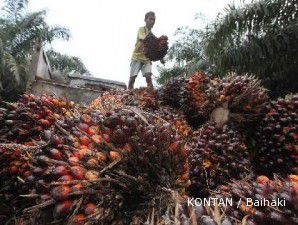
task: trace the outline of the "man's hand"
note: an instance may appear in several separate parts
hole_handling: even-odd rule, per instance
[[[165,65],[166,62],[164,58],[160,60],[160,63],[164,65]]]

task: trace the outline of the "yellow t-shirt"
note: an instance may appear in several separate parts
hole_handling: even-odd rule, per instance
[[[145,55],[143,49],[142,39],[143,40],[144,40],[146,36],[150,33],[150,31],[145,25],[144,27],[140,27],[138,31],[136,45],[135,43],[135,48],[133,52],[132,59],[140,61],[144,63],[149,63],[150,61]]]

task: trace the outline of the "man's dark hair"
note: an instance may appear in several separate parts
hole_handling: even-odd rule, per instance
[[[145,20],[150,16],[155,16],[155,13],[152,11],[150,11],[146,13],[145,16]]]

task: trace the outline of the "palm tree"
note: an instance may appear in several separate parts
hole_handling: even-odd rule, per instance
[[[207,63],[202,43],[202,38],[205,30],[200,30],[192,29],[188,27],[181,27],[176,30],[175,35],[177,39],[170,47],[167,55],[167,59],[171,61],[175,64],[172,68],[158,67],[159,76],[156,81],[160,84],[165,84],[169,80],[174,77],[183,74],[187,76],[197,70],[206,70],[210,69],[210,65]]]
[[[83,75],[90,75],[89,72],[84,64],[81,60],[80,58],[73,56],[66,55],[55,51],[52,49],[51,49],[46,52],[51,65],[52,69],[60,71],[62,74],[66,75],[72,72],[77,72]]]
[[[70,36],[68,29],[58,26],[50,27],[45,21],[46,11],[41,11],[30,13],[27,12],[28,0],[7,0],[4,2],[4,6],[0,11],[0,90],[0,96],[5,99],[13,100],[17,99],[14,96],[23,92],[26,86],[27,75],[33,49],[36,43],[50,44],[55,39],[60,38],[58,39],[68,40]]]
[[[253,73],[259,76],[270,91],[272,96],[276,96],[298,91],[297,73],[298,69],[297,58],[298,60],[298,6],[296,0],[261,0],[236,8],[233,4],[228,7],[225,15],[219,15],[216,21],[211,25],[207,27],[205,35],[205,51],[210,61],[215,64],[221,73],[224,74],[228,71],[245,72]]]

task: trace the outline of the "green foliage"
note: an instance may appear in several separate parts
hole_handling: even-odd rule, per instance
[[[207,27],[204,35],[205,51],[210,61],[215,64],[218,70],[223,74],[229,71],[244,72],[253,73],[260,77],[265,85],[271,92],[272,97],[286,94],[290,92],[298,92],[298,87],[297,76],[298,66],[297,62],[298,56],[298,8],[297,1],[293,0],[259,0],[261,1],[251,3],[238,8],[231,4],[227,9],[225,15],[219,15],[216,21]]]
[[[72,56],[65,55],[54,51],[55,50],[50,50],[46,52],[51,65],[52,69],[58,70],[64,74],[68,74],[72,72],[77,72],[81,74],[88,74],[89,72],[83,63],[80,58]]]
[[[170,46],[168,53],[167,58],[175,63],[175,66],[171,68],[159,67],[158,70],[160,74],[157,81],[160,85],[164,84],[173,77],[174,77],[183,73],[187,76],[195,71],[200,70],[207,70],[207,71],[211,69],[211,65],[206,61],[206,59],[203,47],[202,39],[204,34],[202,30],[198,30],[192,29],[188,27],[181,27],[176,30],[175,35],[178,39]]]
[[[56,26],[52,27],[45,22],[46,11],[42,11],[30,13],[27,12],[28,0],[7,0],[4,2],[4,6],[0,11],[0,57],[1,55],[0,64],[0,96],[5,99],[12,101],[17,99],[19,94],[23,92],[26,86],[32,52],[36,44],[39,43],[49,44],[55,39],[59,38],[65,40],[69,40],[69,31],[65,28]]]

